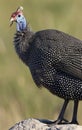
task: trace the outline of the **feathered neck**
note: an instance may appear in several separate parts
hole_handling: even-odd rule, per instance
[[[24,30],[20,32],[21,31],[17,31],[14,38],[14,43],[16,51],[19,56],[23,61],[24,62],[27,64],[30,51],[30,40],[34,34],[35,33],[31,31],[29,26],[27,26],[25,30],[24,28]]]

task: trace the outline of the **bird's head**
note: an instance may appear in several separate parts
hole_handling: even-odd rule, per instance
[[[16,27],[17,31],[21,31],[20,32],[24,30],[24,28],[25,30],[27,25],[26,20],[23,14],[23,7],[19,7],[14,13],[13,12],[10,18],[10,26],[12,26],[13,22],[16,22]]]

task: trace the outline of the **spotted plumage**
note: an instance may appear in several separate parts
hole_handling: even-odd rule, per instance
[[[42,86],[46,88],[52,93],[64,99],[65,101],[61,112],[58,118],[54,123],[60,123],[64,122],[65,123],[70,123],[63,119],[65,110],[69,100],[74,100],[74,110],[72,119],[71,123],[78,123],[77,120],[77,112],[78,104],[79,100],[82,100],[82,41],[67,34],[63,32],[57,30],[53,30],[51,29],[39,31],[35,33],[31,31],[29,27],[26,23],[25,17],[24,16],[21,10],[21,8],[17,8],[19,9],[15,12],[16,16],[17,17],[13,17],[11,14],[11,21],[13,24],[13,21],[17,22],[17,31],[14,38],[14,45],[17,53],[23,62],[28,66],[30,70],[35,83],[38,87],[42,87]],[[20,13],[20,18],[19,16]]]

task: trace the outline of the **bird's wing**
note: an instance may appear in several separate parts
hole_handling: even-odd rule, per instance
[[[60,71],[60,70],[73,76],[82,80],[82,41],[74,37],[60,31],[56,30],[46,30],[48,31],[43,31],[38,33],[38,36],[40,33],[40,37],[39,35],[42,44],[44,44],[44,49],[46,45],[48,49],[47,49],[51,55],[51,59],[55,59],[51,61],[53,61],[53,67],[58,70]]]

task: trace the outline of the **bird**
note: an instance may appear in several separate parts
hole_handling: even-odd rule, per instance
[[[35,32],[31,29],[28,22],[25,17],[23,13],[23,7],[21,6],[19,7],[18,7],[16,11],[11,14],[10,19],[10,25],[11,27],[14,22],[16,22],[16,32],[14,36],[14,47],[18,56],[29,69],[33,79],[35,83],[38,88],[43,87],[44,87],[49,90],[52,94],[57,96],[63,99],[64,103],[60,112],[57,119],[52,123],[57,124],[66,124],[64,123],[71,124],[79,124],[77,120],[78,109],[79,101],[82,100],[82,41],[77,38],[66,33],[55,29],[46,29]],[[64,116],[67,106],[70,101],[73,101],[74,104],[73,109],[73,113],[71,121],[68,121],[68,120],[64,118]]]

